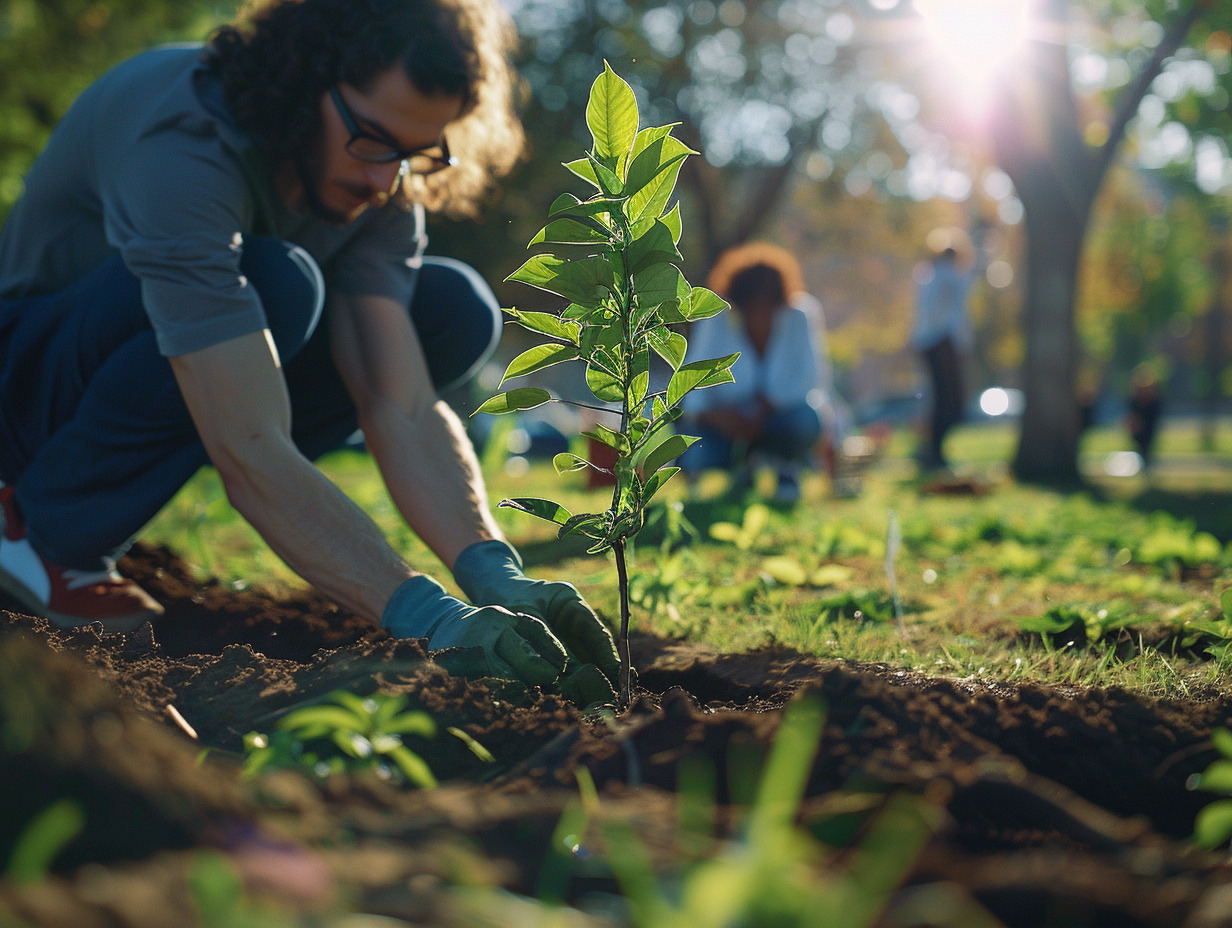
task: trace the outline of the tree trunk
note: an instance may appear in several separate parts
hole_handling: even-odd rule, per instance
[[[1019,480],[1064,486],[1078,480],[1079,403],[1075,388],[1080,348],[1074,319],[1079,264],[1085,235],[1095,197],[1133,114],[1153,81],[1206,6],[1206,0],[1199,0],[1175,19],[1149,61],[1121,95],[1104,145],[1092,151],[1083,140],[1080,115],[1071,81],[1066,43],[1056,38],[1064,33],[1068,9],[1065,0],[1039,0],[1041,36],[1029,46],[1027,62],[999,90],[999,105],[991,130],[998,161],[1013,182],[1024,207],[1027,246],[1024,321],[1026,352],[1023,375],[1025,409],[1013,470]]]
[[[1026,350],[1023,373],[1026,399],[1019,442],[1012,469],[1019,480],[1063,486],[1078,481],[1078,445],[1080,433],[1080,415],[1076,389],[1079,349],[1074,322],[1075,291],[1086,218],[1072,215],[1060,201],[1048,206],[1046,195],[1038,208],[1027,213],[1026,298],[1024,318],[1026,329]]]

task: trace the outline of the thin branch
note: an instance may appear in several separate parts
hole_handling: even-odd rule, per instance
[[[1194,5],[1171,25],[1163,38],[1156,47],[1151,59],[1127,89],[1120,96],[1107,140],[1101,148],[1093,164],[1093,179],[1098,182],[1110,165],[1131,121],[1137,113],[1139,105],[1155,79],[1160,74],[1167,59],[1176,53],[1196,21],[1213,4],[1213,0],[1195,0]]]

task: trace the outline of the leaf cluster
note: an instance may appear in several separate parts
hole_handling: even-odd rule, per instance
[[[337,773],[375,772],[380,776],[408,786],[434,788],[438,782],[425,760],[405,743],[406,736],[429,740],[437,737],[437,724],[427,712],[406,709],[407,697],[375,694],[364,698],[343,689],[329,694],[322,703],[297,709],[280,718],[272,735],[252,732],[245,736],[246,774],[250,776],[273,768],[303,768],[322,778]],[[468,736],[452,727],[449,732],[462,739],[479,757],[491,761],[491,756]]]
[[[692,390],[732,381],[731,368],[739,355],[686,363],[687,338],[671,327],[719,314],[728,304],[711,291],[690,285],[679,268],[681,225],[679,206],[668,206],[683,162],[693,151],[672,135],[672,125],[640,128],[637,103],[632,89],[607,64],[592,86],[586,116],[593,140],[591,151],[564,166],[594,190],[586,200],[565,192],[550,205],[547,224],[533,238],[529,246],[562,246],[564,253],[537,253],[507,278],[547,291],[569,302],[560,314],[504,310],[517,325],[548,340],[512,359],[501,384],[568,361],[585,364],[585,380],[600,409],[620,418],[616,428],[600,423],[582,434],[616,451],[614,501],[607,512],[575,515],[557,503],[540,499],[510,499],[501,503],[560,525],[559,535],[579,534],[591,539],[591,553],[604,551],[642,528],[646,504],[679,469],[671,463],[697,439],[672,433],[669,427],[680,417],[682,399]],[[533,408],[555,399],[546,389],[525,386],[495,395],[476,411],[503,414]],[[561,453],[553,461],[558,474],[588,467],[608,470],[572,453]],[[663,390],[651,390],[652,355],[669,365],[672,374]]]

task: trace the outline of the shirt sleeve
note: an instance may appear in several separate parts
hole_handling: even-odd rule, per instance
[[[152,324],[160,351],[165,357],[185,354],[263,329],[267,323],[259,296],[239,270],[249,206],[242,173],[233,155],[216,138],[169,130],[140,138],[116,164],[102,167],[99,186],[107,241],[118,250],[129,269],[139,278],[144,306]]]

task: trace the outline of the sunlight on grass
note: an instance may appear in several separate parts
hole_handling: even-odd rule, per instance
[[[660,494],[671,517],[653,520],[631,553],[634,630],[695,640],[722,652],[781,645],[826,659],[888,664],[906,671],[983,682],[1043,681],[1080,687],[1118,685],[1156,696],[1221,686],[1232,661],[1232,616],[1224,616],[1219,596],[1229,585],[1231,523],[1219,520],[1232,504],[1232,469],[1227,458],[1205,456],[1200,474],[1223,473],[1223,483],[1213,492],[1202,475],[1187,486],[1183,469],[1138,492],[1059,494],[1010,483],[998,457],[1012,454],[1013,432],[984,426],[966,428],[955,437],[954,449],[996,485],[987,496],[931,496],[918,493],[909,461],[892,457],[868,473],[857,498],[835,499],[821,474],[805,480],[803,503],[791,510],[766,506],[752,518],[758,497],[733,495],[717,473],[692,487],[675,480]],[[252,584],[276,590],[303,586],[230,507],[213,471],[200,472],[141,537],[171,546],[201,578],[214,577],[239,589]],[[495,518],[523,554],[529,574],[574,582],[609,623],[619,613],[611,559],[584,556],[583,545],[556,539],[553,525],[499,508]],[[447,571],[399,519],[369,458],[353,451],[326,457],[321,468],[371,516],[412,564],[454,588]],[[586,487],[581,474],[562,480],[545,461],[509,470],[492,453],[484,460],[491,499],[540,494],[546,489],[573,511],[603,506],[611,489]],[[893,565],[903,620],[901,633],[890,602],[885,539],[892,511],[900,527],[903,545]],[[1197,455],[1197,429],[1175,430],[1160,455]],[[1044,634],[1032,628],[1064,625],[1070,616],[1086,617],[1082,635]],[[1110,449],[1116,435],[1092,436]]]

